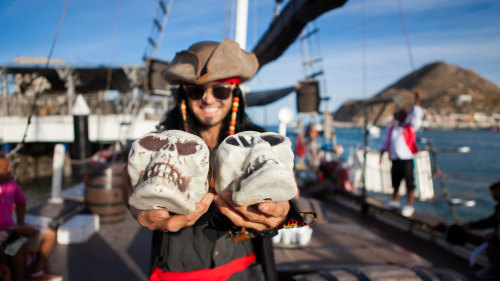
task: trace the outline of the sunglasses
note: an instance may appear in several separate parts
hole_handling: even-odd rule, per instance
[[[236,86],[236,82],[232,84],[217,84],[210,87],[215,98],[219,100],[223,100],[229,98],[233,90]],[[204,97],[207,89],[206,87],[199,85],[183,85],[183,87],[187,97],[193,100],[198,100]]]

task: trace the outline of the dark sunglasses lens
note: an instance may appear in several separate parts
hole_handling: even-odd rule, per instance
[[[188,98],[196,100],[200,99],[203,97],[205,89],[203,87],[197,86],[187,86],[185,89],[186,95]]]
[[[228,86],[217,86],[213,88],[213,94],[215,98],[220,100],[229,98],[230,94],[231,96],[232,87]]]

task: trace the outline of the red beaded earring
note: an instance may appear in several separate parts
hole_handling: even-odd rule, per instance
[[[183,98],[181,101],[181,105],[180,105],[185,129],[185,132],[189,132],[188,127],[186,113],[186,106],[185,101]]]
[[[234,97],[233,99],[233,103],[231,119],[229,129],[229,135],[233,135],[235,133],[236,121],[239,104],[239,99],[238,97]]]

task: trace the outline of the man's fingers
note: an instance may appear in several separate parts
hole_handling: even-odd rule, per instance
[[[133,207],[131,207],[131,211],[132,210],[134,209],[138,211],[137,220],[142,226],[146,227],[151,230],[159,229],[164,223],[164,221],[171,217],[169,212],[165,210],[150,210],[144,211],[138,210]]]
[[[255,222],[250,221],[238,212],[237,212],[227,204],[228,203],[221,199],[223,198],[219,198],[216,202],[218,205],[220,211],[237,226],[245,227],[254,229],[258,231],[262,231],[268,228],[270,227],[266,225],[261,223]]]
[[[192,226],[209,208],[214,198],[214,194],[208,193],[202,200],[200,203],[196,204],[196,210],[192,214],[182,215],[169,213],[166,209],[148,210],[139,210],[130,205],[130,210],[132,214],[142,226],[146,227],[151,230],[159,230],[167,232],[177,232],[182,228],[188,226]]]
[[[256,206],[240,206],[232,201],[232,193],[228,192],[228,193],[223,194],[224,201],[237,211],[241,213],[250,220],[255,221],[261,222],[265,221],[271,217],[283,217],[288,213],[289,205],[288,201],[284,202],[264,202],[260,203]]]
[[[185,215],[175,215],[164,224],[163,231],[176,232],[182,228],[188,226],[192,226],[209,208],[210,204],[199,203],[196,205],[196,209],[194,213]],[[206,199],[211,203],[213,199]]]
[[[213,200],[214,200],[215,196],[214,194],[209,192],[209,193],[206,194],[199,204],[202,203],[208,207],[209,207]]]
[[[267,229],[276,225],[282,220],[278,218],[272,218],[265,214],[260,213],[259,210],[252,206],[247,207],[239,206],[229,199],[225,200],[223,197],[217,196],[215,201],[218,206],[220,211],[234,223],[235,225],[254,229],[260,231]]]

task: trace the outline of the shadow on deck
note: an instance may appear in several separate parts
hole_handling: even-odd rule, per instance
[[[369,265],[400,266],[407,268],[420,267],[430,268],[441,267],[452,269],[474,281],[473,273],[466,261],[437,248],[434,243],[417,239],[407,232],[383,224],[372,217],[360,215],[359,213],[334,202],[325,202],[325,220],[313,226],[313,237],[309,246],[299,249],[275,248],[275,257],[280,280],[290,280],[294,275],[323,270],[331,270],[345,266],[356,267]],[[146,280],[149,270],[152,232],[140,226],[127,211],[126,220],[113,224],[101,224],[100,230],[84,244],[64,245],[57,244],[48,264],[49,271],[63,276],[65,281]]]
[[[145,228],[141,227],[131,215],[128,213],[126,219],[120,223],[110,224],[101,224],[99,232],[94,235],[84,244],[64,245],[56,244],[54,251],[49,260],[49,271],[62,275],[66,281],[81,281],[120,280],[124,281],[147,280],[147,276],[149,271],[151,238],[151,231]]]

